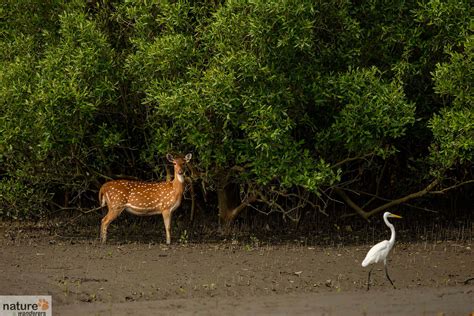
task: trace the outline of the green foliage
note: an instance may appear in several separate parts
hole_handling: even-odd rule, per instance
[[[386,156],[390,153],[388,149],[391,141],[404,135],[408,126],[415,122],[415,105],[407,102],[401,86],[396,82],[384,83],[376,68],[362,70],[355,70],[341,76],[333,83],[334,87],[332,93],[333,98],[337,98],[337,103],[341,109],[336,116],[335,120],[331,127],[316,137],[326,140],[331,147],[341,153],[345,151],[350,155],[363,155],[369,153],[375,153]]]
[[[150,173],[161,168],[156,162],[168,152],[193,152],[193,167],[206,189],[212,190],[233,182],[248,194],[271,191],[286,195],[315,196],[330,186],[351,183],[353,190],[374,182],[382,165],[403,156],[408,161],[430,161],[431,172],[411,166],[418,174],[410,175],[417,179],[443,175],[447,169],[472,168],[473,126],[472,8],[470,2],[462,0],[412,2],[371,0],[359,3],[343,0],[310,1],[273,0],[183,1],[70,2],[54,1],[7,1],[0,6],[0,206],[4,216],[21,216],[51,208],[71,198],[75,206],[95,199],[95,192],[105,176],[124,174],[153,178]],[[404,174],[393,166],[385,177],[396,178]],[[370,164],[358,157],[377,156]],[[408,192],[414,188],[401,185],[396,190]],[[271,205],[278,198],[267,195]],[[353,170],[364,173],[363,181]]]
[[[340,63],[346,62],[346,56],[354,56],[354,51],[341,44],[336,50],[337,41],[326,37],[327,33],[317,30],[318,24],[331,19],[330,27],[345,36],[354,30],[353,23],[344,10],[348,4],[341,5],[342,11],[334,14],[332,9],[326,5],[316,10],[312,2],[279,2],[255,1],[250,3],[231,1],[217,11],[211,23],[205,27],[199,26],[204,32],[199,46],[192,46],[191,37],[178,34],[157,36],[152,45],[140,48],[129,64],[133,73],[139,64],[144,68],[145,77],[139,89],[145,93],[144,103],[154,107],[149,126],[156,132],[151,150],[163,154],[175,147],[196,150],[200,165],[211,182],[222,178],[222,172],[230,173],[233,166],[241,166],[243,171],[234,181],[264,185],[276,180],[286,187],[299,185],[314,191],[322,185],[334,182],[337,177],[322,160],[303,150],[302,142],[293,136],[298,117],[291,117],[289,112],[296,112],[300,106],[297,100],[301,95],[300,84],[313,73],[321,71],[321,66],[330,59],[330,52],[341,52]],[[308,69],[308,62],[321,61]],[[154,58],[159,51],[160,58]],[[205,58],[206,63],[197,58]]]
[[[0,60],[5,61],[7,60],[12,61],[18,56],[30,53],[36,57],[49,45],[55,42],[55,33],[58,27],[58,20],[57,15],[63,10],[63,1],[55,0],[46,1],[38,0],[26,1],[4,0],[0,6],[0,34],[1,38],[0,45]]]
[[[182,80],[186,76],[187,66],[191,61],[194,55],[193,46],[193,38],[181,34],[176,34],[172,35],[165,35],[157,38],[151,43],[145,42],[135,43],[138,47],[137,52],[129,57],[127,61],[126,68],[129,76],[138,87],[136,89],[145,91],[154,87],[160,89],[170,86],[175,85],[177,80]]]
[[[468,35],[464,43],[463,51],[453,51],[449,46],[447,52],[450,56],[449,62],[439,63],[433,73],[436,94],[437,93],[450,99],[449,106],[442,109],[439,114],[435,114],[429,122],[429,126],[433,134],[433,142],[430,148],[430,159],[432,166],[432,172],[439,177],[442,171],[452,168],[460,164],[468,165],[474,161],[474,96],[472,90],[472,84],[474,80],[473,55],[474,57],[473,35]]]
[[[433,170],[434,174],[439,176],[441,171],[452,167],[459,163],[472,163],[474,159],[474,110],[472,107],[459,110],[453,109],[443,109],[439,115],[434,115],[430,122],[430,127],[433,133],[434,139],[431,149],[431,154],[430,159],[435,168]]]
[[[27,218],[38,218],[45,212],[44,206],[49,204],[52,198],[51,194],[46,191],[43,183],[39,182],[35,183],[31,181],[22,181],[25,177],[19,173],[18,173],[16,178],[6,179],[0,180],[0,217],[16,219]]]
[[[433,74],[435,83],[435,87],[434,88],[436,93],[445,96],[450,96],[454,98],[451,105],[457,108],[468,107],[472,107],[474,104],[474,93],[472,88],[472,84],[474,81],[474,69],[473,64],[474,60],[474,35],[466,36],[466,40],[464,41],[462,51],[454,51],[450,45],[446,50],[450,57],[449,62],[440,63],[436,65],[436,68]]]
[[[83,13],[63,13],[59,18],[60,27],[58,44],[47,48],[37,61],[30,57],[34,52],[33,47],[23,56],[17,57],[15,61],[5,64],[0,92],[3,105],[0,120],[2,159],[5,170],[9,176],[3,183],[13,183],[14,190],[4,194],[11,201],[12,192],[18,192],[19,198],[27,201],[35,199],[33,193],[37,193],[35,206],[45,200],[44,196],[57,191],[64,190],[74,193],[85,190],[88,186],[88,165],[90,156],[98,153],[92,141],[96,114],[100,108],[105,108],[115,100],[115,84],[113,80],[113,52],[108,45],[107,40],[95,26],[94,22],[88,20]],[[2,189],[8,189],[6,184]],[[31,188],[37,188],[32,193]]]
[[[46,51],[45,55],[38,65],[41,70],[35,92],[31,98],[31,105],[35,109],[35,120],[37,131],[40,160],[44,159],[51,154],[51,150],[54,146],[54,155],[59,153],[63,154],[82,142],[87,133],[92,126],[94,114],[100,106],[106,106],[114,101],[114,94],[115,86],[112,80],[113,54],[109,47],[106,39],[95,26],[93,22],[88,21],[83,14],[65,14],[60,17],[61,23],[60,35],[61,39],[59,45]]]

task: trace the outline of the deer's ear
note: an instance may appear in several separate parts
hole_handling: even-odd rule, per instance
[[[166,157],[169,162],[174,162],[174,159],[172,155],[171,154],[167,154]]]
[[[191,160],[192,156],[192,155],[193,154],[189,153],[184,157],[186,158],[184,158],[186,162],[189,162]]]

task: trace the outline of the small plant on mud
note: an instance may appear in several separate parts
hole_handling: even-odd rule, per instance
[[[259,239],[255,236],[250,236],[250,241],[254,248],[258,248],[260,244],[260,243]]]
[[[188,234],[187,230],[184,230],[181,234],[179,240],[180,243],[183,244],[187,244],[188,242],[189,235]]]
[[[250,251],[254,249],[259,247],[260,243],[259,239],[255,236],[250,236],[250,242],[244,246],[245,250]]]
[[[93,302],[97,301],[98,300],[97,295],[96,293],[88,293],[90,294],[85,294],[85,296],[80,299],[81,301],[90,303]]]
[[[69,283],[67,279],[68,278],[66,278],[58,280],[59,287],[60,287],[64,295],[65,296],[69,296],[70,292]]]
[[[216,290],[217,286],[215,283],[212,283],[208,284],[203,284],[202,286],[205,290],[210,291]]]

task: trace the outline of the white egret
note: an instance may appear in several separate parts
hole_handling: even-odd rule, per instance
[[[392,281],[389,276],[387,268],[387,257],[395,242],[395,237],[396,235],[394,226],[388,221],[388,218],[402,218],[401,216],[393,214],[389,212],[385,212],[383,216],[384,221],[386,225],[390,228],[391,232],[391,236],[390,240],[385,240],[380,242],[375,245],[370,249],[362,263],[362,267],[367,267],[368,265],[377,263],[383,260],[385,271],[386,276],[394,288],[395,287]],[[370,278],[373,267],[372,267],[368,274],[367,290],[369,290],[370,284]]]

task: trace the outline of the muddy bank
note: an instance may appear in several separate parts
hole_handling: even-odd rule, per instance
[[[456,314],[474,310],[473,280],[464,285],[467,279],[474,277],[474,256],[471,242],[424,242],[414,243],[398,242],[390,256],[389,271],[397,289],[393,290],[385,277],[381,266],[374,270],[371,291],[366,293],[367,271],[360,264],[371,244],[356,244],[349,246],[323,246],[290,242],[271,244],[254,239],[247,242],[234,240],[218,243],[176,243],[170,246],[142,242],[99,244],[95,238],[77,240],[44,234],[14,239],[5,231],[1,234],[0,275],[1,294],[19,295],[52,294],[54,311],[73,315],[80,311],[107,313],[159,310],[164,313],[201,314],[217,313],[236,314],[307,314],[317,311],[321,314],[379,313],[388,314],[451,313]]]
[[[60,315],[131,315],[135,314],[164,315],[347,315],[470,315],[474,310],[474,286],[459,287],[393,290],[382,290],[367,292],[292,294],[272,295],[236,298],[225,297],[225,298],[175,299],[141,302],[76,304],[59,306],[55,311]]]

